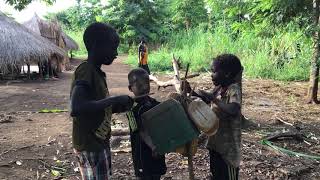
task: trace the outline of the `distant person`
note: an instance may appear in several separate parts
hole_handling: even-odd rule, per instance
[[[148,65],[148,48],[146,44],[146,42],[144,38],[142,38],[138,48],[139,61],[138,64],[140,68],[142,68],[148,72],[149,75],[150,73],[150,71]]]
[[[79,164],[81,176],[83,180],[110,180],[111,176],[111,155],[109,142],[111,134],[111,117],[112,113],[123,112],[132,108],[133,101],[128,95],[116,96],[110,96],[108,91],[105,74],[101,69],[101,65],[110,65],[118,55],[117,50],[119,43],[119,37],[115,30],[109,25],[102,23],[93,23],[86,28],[83,38],[88,54],[88,59],[79,65],[75,71],[73,77],[71,89],[71,115],[73,118],[73,128],[72,137],[73,147]]]
[[[154,99],[149,96],[146,96],[136,99],[136,105],[132,109],[127,115],[129,121],[130,133],[131,144],[132,150],[132,157],[134,166],[135,174],[140,180],[160,180],[161,175],[166,173],[165,155],[159,155],[151,148],[152,144],[150,138],[143,129],[142,124],[142,120],[141,116],[142,114],[160,103]],[[149,94],[150,90],[150,86],[149,75],[143,68],[132,69],[128,75],[129,85],[129,89],[135,96],[139,96]]]

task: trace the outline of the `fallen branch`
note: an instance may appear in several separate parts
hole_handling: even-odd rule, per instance
[[[158,91],[161,87],[165,88],[170,86],[174,86],[176,91],[177,92],[181,94],[182,91],[181,86],[181,81],[184,80],[195,77],[199,76],[201,74],[194,74],[187,76],[183,77],[185,78],[180,78],[180,74],[179,70],[180,64],[180,58],[176,59],[174,55],[173,54],[172,64],[174,72],[174,74],[173,79],[166,81],[161,81],[157,79],[158,78],[152,75],[149,75],[150,80],[155,82],[157,84],[158,88]]]
[[[276,121],[281,123],[284,124],[294,127],[295,126],[291,123],[287,122],[282,119],[278,117],[276,117]]]
[[[266,138],[266,140],[271,141],[275,141],[285,139],[295,139],[299,141],[303,141],[304,139],[303,134],[298,132],[285,132],[283,133],[278,133],[274,135],[272,135]]]
[[[158,87],[158,91],[161,87],[165,88],[170,86],[174,86],[176,82],[176,81],[177,80],[173,79],[166,81],[161,81],[157,79],[158,78],[152,75],[149,75],[150,80],[156,83]],[[201,74],[193,74],[188,76],[186,77],[188,78],[181,78],[181,80],[183,80],[193,78],[198,76]]]

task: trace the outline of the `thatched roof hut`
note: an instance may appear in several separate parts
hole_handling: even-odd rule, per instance
[[[68,51],[73,50],[78,50],[79,48],[78,44],[69,36],[63,32],[62,31],[62,36],[64,40],[66,47],[64,48]]]
[[[58,46],[62,48],[65,48],[65,44],[62,37],[62,32],[61,28],[58,23],[53,21],[51,22],[43,20],[36,14],[34,14],[34,15],[30,20],[23,23],[23,25],[29,29],[37,34],[42,36],[42,37],[46,38],[57,45]]]
[[[18,66],[22,65],[26,63],[30,63],[35,62],[35,63],[48,61],[51,57],[55,55],[59,57],[64,57],[66,53],[65,51],[57,46],[46,39],[32,32],[28,29],[22,25],[16,22],[12,19],[8,17],[0,11],[0,47],[0,71],[3,73],[7,73],[11,66]]]
[[[36,14],[34,14],[34,15],[30,20],[23,23],[24,26],[41,36],[46,38],[53,42],[60,47],[61,47],[67,50],[67,51],[72,50],[77,50],[78,48],[78,44],[70,37],[63,32],[57,21],[46,21],[42,19]]]

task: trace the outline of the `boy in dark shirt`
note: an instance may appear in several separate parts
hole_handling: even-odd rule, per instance
[[[142,126],[142,122],[141,115],[150,109],[159,104],[159,102],[149,96],[144,96],[146,97],[137,98],[134,106],[130,112],[127,115],[129,121],[132,152],[133,163],[134,165],[135,174],[139,179],[144,180],[160,180],[161,175],[166,173],[165,155],[157,155],[157,153],[153,151],[152,144],[149,139],[149,137],[145,134]],[[128,74],[129,86],[129,90],[132,91],[135,96],[139,96],[149,94],[150,90],[150,85],[148,72],[141,68],[134,69]]]
[[[131,109],[133,101],[128,95],[110,97],[107,86],[105,73],[101,69],[102,64],[110,66],[118,54],[117,49],[119,42],[119,37],[115,30],[109,25],[102,23],[94,23],[86,28],[83,39],[88,53],[88,59],[79,65],[75,71],[73,76],[70,95],[71,99],[71,115],[73,118],[73,125],[72,140],[73,146],[79,165],[82,179],[89,180],[109,180],[111,175],[111,157],[109,141],[111,130],[110,123],[112,113],[121,112]]]

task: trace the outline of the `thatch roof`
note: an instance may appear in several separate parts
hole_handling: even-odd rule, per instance
[[[70,37],[63,32],[57,21],[46,21],[42,19],[36,14],[34,14],[34,15],[30,20],[23,23],[24,26],[33,31],[39,35],[48,39],[58,45],[59,43],[59,37],[61,37],[62,38],[65,45],[63,48],[67,50],[67,51],[72,50],[76,50],[79,48],[77,43]]]
[[[79,48],[78,44],[69,36],[63,32],[62,31],[62,36],[65,42],[66,46],[67,47],[65,47],[67,51],[72,50],[78,50]]]
[[[32,32],[28,29],[22,25],[16,22],[12,19],[8,17],[0,11],[0,71],[4,73],[8,72],[8,65],[21,65],[28,62],[29,63],[34,62],[47,61],[51,56],[56,55],[60,57],[65,56],[66,52],[62,49],[58,47],[46,39]]]
[[[48,39],[57,45],[59,44],[59,38],[62,38],[62,32],[61,27],[57,24],[59,23],[51,21],[53,22],[46,21],[42,19],[36,14],[34,14],[34,15],[30,20],[23,23],[23,25],[32,31],[39,35]]]

